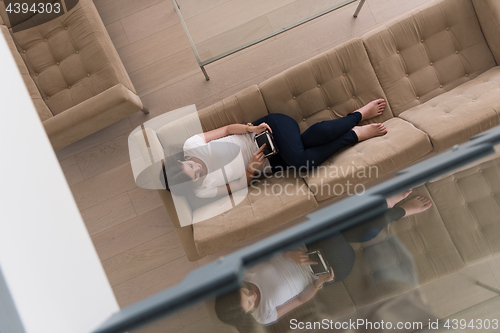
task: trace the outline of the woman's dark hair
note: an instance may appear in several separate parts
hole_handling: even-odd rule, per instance
[[[219,320],[229,325],[235,326],[240,333],[266,332],[258,323],[250,313],[245,313],[241,305],[241,296],[240,289],[236,290],[223,295],[216,297],[215,302],[215,311]]]
[[[195,185],[195,183],[184,171],[182,161],[184,161],[183,153],[178,153],[173,155],[172,155],[165,158],[165,162],[164,169],[160,177],[162,183],[166,189],[177,195],[182,196],[192,193]]]

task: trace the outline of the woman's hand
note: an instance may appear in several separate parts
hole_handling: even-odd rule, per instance
[[[295,262],[300,265],[314,265],[319,264],[316,262],[311,260],[307,254],[306,252],[299,250],[295,250],[293,251],[289,251],[284,253],[285,258],[286,258]]]
[[[265,158],[263,151],[266,145],[267,144],[263,144],[252,156],[250,163],[247,169],[248,171],[249,172],[253,174],[255,171],[263,165]]]
[[[267,129],[272,133],[272,131],[270,127],[267,123],[263,122],[257,126],[251,126],[249,129],[249,131],[255,133],[255,134],[259,134],[263,132]]]
[[[315,283],[316,288],[320,289],[319,288],[325,283],[328,282],[333,281],[334,277],[334,272],[331,266],[330,269],[330,273],[328,273],[322,274],[318,276],[318,280]]]

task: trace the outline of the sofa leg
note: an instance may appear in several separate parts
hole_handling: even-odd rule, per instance
[[[489,285],[483,283],[479,281],[476,281],[476,284],[488,290],[498,294],[500,295],[500,289],[493,287]]]
[[[145,114],[149,114],[149,110],[147,108],[143,108],[141,111]]]

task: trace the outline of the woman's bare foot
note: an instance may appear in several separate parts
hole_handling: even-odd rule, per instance
[[[400,207],[404,209],[406,213],[405,216],[409,216],[418,213],[422,212],[426,210],[432,206],[430,199],[421,196],[417,196],[417,197],[411,199],[404,203],[399,206]]]
[[[412,189],[409,189],[409,190],[402,192],[387,198],[386,200],[387,202],[388,208],[393,208],[395,204],[406,198],[412,191]]]
[[[358,138],[358,142],[360,142],[374,137],[386,135],[387,131],[386,127],[383,124],[379,123],[375,123],[377,124],[372,124],[361,126],[356,126],[352,129],[356,134]]]
[[[385,108],[386,104],[385,100],[383,99],[377,99],[379,100],[374,100],[357,110],[359,112],[362,114],[362,120],[365,120],[373,118],[382,114]]]

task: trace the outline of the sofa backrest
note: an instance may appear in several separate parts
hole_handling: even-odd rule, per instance
[[[17,50],[14,42],[9,31],[5,25],[0,25],[1,34],[5,39],[14,58],[33,102],[35,107],[42,122],[48,119],[53,117],[53,115],[46,105],[41,96],[25,64]]]
[[[496,0],[473,0],[473,4],[481,26],[483,32],[487,42],[495,58],[497,65],[500,65],[500,1]]]
[[[288,115],[297,121],[302,132],[315,123],[320,121],[341,118],[361,107],[371,101],[385,96],[371,65],[362,42],[359,37],[293,67],[265,81],[259,85],[265,102],[270,113],[279,113]],[[381,122],[393,117],[389,106],[381,116],[372,119],[368,122]]]
[[[36,15],[11,28],[14,41],[33,79],[52,114],[56,115],[120,83],[130,90],[135,92],[134,88],[101,20],[92,0],[79,0],[75,7],[67,13],[42,24],[38,25]],[[21,24],[23,29],[18,28]]]
[[[366,34],[362,38],[373,66],[395,116],[404,111],[423,103],[468,81],[496,65],[495,61],[483,35],[471,0],[434,0],[419,8]]]

